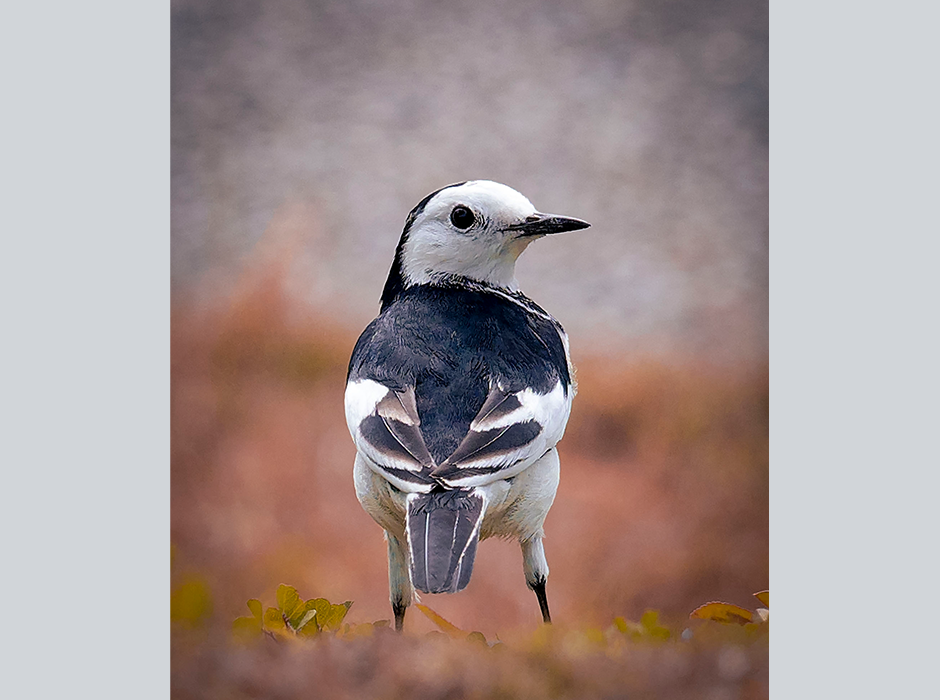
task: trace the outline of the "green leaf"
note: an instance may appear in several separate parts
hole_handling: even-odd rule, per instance
[[[287,618],[292,620],[296,616],[298,609],[302,607],[303,603],[296,589],[292,586],[282,584],[278,586],[276,597],[278,607]]]
[[[326,598],[316,598],[306,601],[305,606],[309,609],[316,610],[316,616],[315,618],[317,627],[321,630],[323,630],[325,622],[329,619],[331,604]]]
[[[251,599],[247,601],[247,605],[253,616],[253,617],[257,619],[259,623],[263,620],[263,607],[261,601],[257,599]]]
[[[345,604],[334,604],[330,605],[328,612],[321,618],[318,612],[318,623],[322,631],[335,631],[339,630],[348,611],[349,607]]]
[[[265,611],[263,619],[263,624],[264,628],[270,631],[282,631],[286,632],[286,625],[281,612],[278,608],[268,607]]]
[[[326,598],[317,598],[306,601],[305,606],[308,610],[315,610],[315,622],[320,631],[339,631],[347,612],[352,603],[348,601],[342,604],[331,604]]]
[[[296,632],[299,637],[310,638],[317,636],[322,633],[316,622],[316,618],[315,611],[310,611],[314,613],[312,619]]]
[[[315,610],[310,601],[304,602],[303,600],[299,600],[292,613],[288,615],[289,624],[295,631],[307,624],[311,618],[315,616]]]
[[[308,608],[304,606],[302,616],[298,618],[296,625],[292,620],[292,626],[299,631],[305,629],[308,625],[317,626],[316,620],[317,614],[316,609],[312,607]]]

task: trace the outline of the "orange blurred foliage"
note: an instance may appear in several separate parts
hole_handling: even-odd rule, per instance
[[[202,576],[213,594],[213,624],[226,625],[243,612],[247,598],[269,599],[280,582],[292,583],[304,595],[356,601],[349,618],[356,623],[390,617],[383,532],[357,504],[351,477],[354,449],[344,421],[343,398],[346,364],[357,335],[339,320],[324,317],[287,293],[284,258],[269,260],[244,278],[226,304],[207,311],[177,302],[172,320],[172,534],[178,571]],[[636,619],[645,608],[659,609],[666,620],[681,620],[706,599],[745,600],[768,584],[768,388],[766,367],[720,367],[632,358],[592,357],[578,350],[589,342],[572,338],[579,386],[567,432],[559,447],[563,478],[546,525],[546,551],[551,568],[548,592],[554,618],[605,626],[618,614]],[[492,540],[482,543],[469,589],[453,596],[425,596],[425,602],[460,627],[483,631],[487,637],[538,626],[539,614],[535,597],[525,586],[517,544]],[[405,626],[427,631],[432,625],[412,611]]]

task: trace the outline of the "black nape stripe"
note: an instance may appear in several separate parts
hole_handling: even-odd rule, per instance
[[[462,181],[460,182],[451,184],[438,189],[424,197],[413,209],[410,213],[406,221],[405,231],[407,231],[413,223],[415,218],[422,213],[426,206],[432,198],[444,190],[464,185],[469,181]]]
[[[382,293],[380,312],[385,310],[404,289],[404,281],[402,264],[403,248],[411,228],[418,216],[422,213],[429,202],[434,196],[447,189],[464,185],[467,181],[454,183],[438,189],[424,197],[412,210],[407,217],[394,257],[392,265]]]

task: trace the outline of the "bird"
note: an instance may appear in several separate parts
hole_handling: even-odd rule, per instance
[[[520,543],[526,584],[536,595],[544,624],[552,623],[545,589],[549,570],[543,547],[543,524],[557,492],[560,467],[556,445],[564,433],[576,389],[567,336],[559,322],[519,290],[515,275],[515,262],[531,242],[546,236],[590,227],[580,219],[541,213],[519,191],[490,180],[474,180],[448,185],[424,197],[408,214],[381,296],[379,315],[364,329],[351,354],[345,393],[345,418],[356,449],[353,478],[357,498],[366,512],[386,531],[390,599],[397,632],[403,629],[405,611],[418,593],[456,593],[470,582],[478,542],[489,537],[516,538]]]

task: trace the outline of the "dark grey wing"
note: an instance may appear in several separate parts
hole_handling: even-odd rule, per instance
[[[571,405],[571,393],[560,381],[548,392],[543,394],[532,389],[510,392],[495,384],[491,388],[486,400],[459,445],[447,459],[430,472],[433,477],[451,486],[460,487],[476,486],[513,476],[541,457],[557,443],[564,431]]]
[[[346,394],[346,411],[348,426],[358,449],[382,472],[401,488],[413,490],[415,486],[431,486],[434,482],[429,473],[436,465],[428,450],[421,432],[413,387],[398,390],[389,388],[372,380],[365,379],[348,382]]]
[[[388,446],[391,451],[400,455],[402,450],[413,459],[415,464],[421,467],[431,467],[435,466],[420,430],[420,420],[417,412],[414,389],[410,387],[404,391],[391,390],[376,406],[376,413],[381,422],[382,427],[371,432],[377,443],[381,442]],[[388,441],[390,436],[395,442]]]

